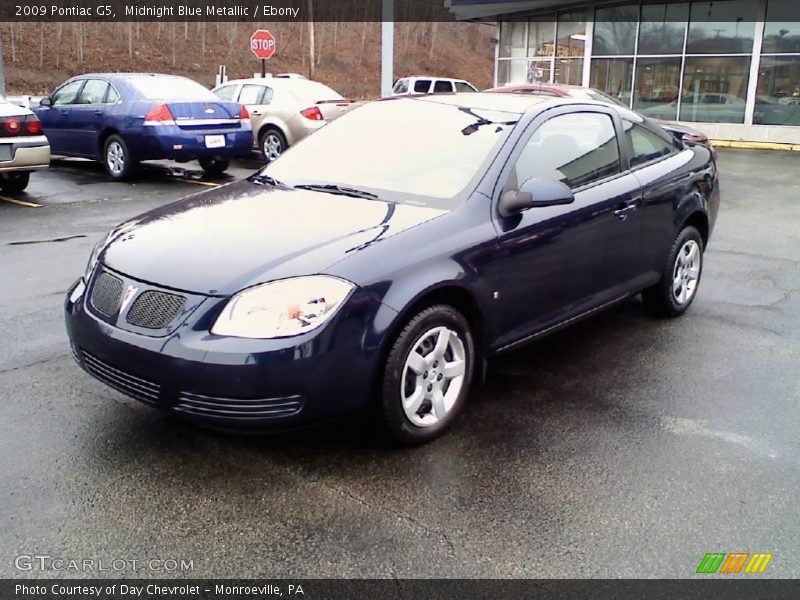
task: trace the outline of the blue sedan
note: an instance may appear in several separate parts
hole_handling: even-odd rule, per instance
[[[719,179],[714,153],[705,145],[675,139],[658,125],[623,107],[592,101],[497,94],[462,94],[391,99],[368,104],[337,119],[253,176],[159,208],[120,225],[96,246],[82,277],[71,287],[66,300],[66,323],[74,354],[82,368],[109,386],[150,405],[219,428],[281,427],[357,408],[370,408],[393,439],[409,445],[431,440],[447,428],[463,408],[473,380],[482,380],[488,358],[532,341],[639,293],[654,314],[672,318],[686,313],[698,293],[704,258],[719,208]],[[411,148],[406,140],[425,140]]]
[[[50,143],[52,154],[100,160],[114,180],[128,179],[134,174],[140,161],[164,159],[186,162],[197,159],[206,172],[216,175],[226,171],[232,156],[247,154],[251,150],[252,136],[249,116],[245,108],[237,103],[222,101],[209,90],[187,78],[168,75],[124,73],[82,75],[68,80],[60,86],[35,109]]]

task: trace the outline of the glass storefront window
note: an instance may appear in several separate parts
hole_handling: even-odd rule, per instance
[[[639,55],[670,54],[682,54],[686,30],[686,23],[689,17],[689,2],[674,4],[666,4],[646,5],[642,7],[642,21],[640,27],[640,33],[638,51]]]
[[[675,120],[677,116],[681,66],[681,57],[668,58],[640,58],[637,63],[636,80],[634,88],[634,108],[649,117],[670,120]]]
[[[639,15],[639,9],[638,5],[620,6],[596,10],[592,52],[593,55],[630,55],[634,54]]]
[[[763,53],[800,53],[800,21],[796,21],[800,17],[800,13],[798,0],[770,0],[767,6],[767,20],[765,27],[763,46]]]
[[[573,85],[582,85],[584,59],[579,59],[573,58],[569,59],[565,58],[557,58],[555,61],[555,70],[554,83]]]
[[[583,57],[585,53],[585,45],[587,37],[587,30],[585,18],[587,12],[583,11],[569,13],[560,13],[558,19],[556,56],[564,58],[573,57]]]
[[[501,26],[499,56],[502,58],[522,58],[526,56],[526,40],[525,36],[527,23],[524,21],[511,21],[509,22],[503,22]]]
[[[800,126],[800,56],[780,57],[766,57],[762,57],[759,73],[758,87],[754,118],[754,123],[765,125],[777,125]]]
[[[687,48],[687,54],[715,54],[750,53],[753,49],[757,3],[756,0],[725,0],[727,1],[692,2]]]
[[[527,74],[527,60],[499,60],[497,70],[497,81],[499,87],[511,83],[525,83]]]
[[[630,106],[633,64],[633,58],[619,58],[615,59],[593,59],[591,67],[591,81],[590,86],[614,98],[626,106]]]
[[[686,57],[681,103],[679,117],[681,121],[698,122],[744,123],[750,62],[750,57]]]
[[[555,15],[530,21],[528,28],[528,56],[553,56],[555,49],[554,45],[555,33]]]

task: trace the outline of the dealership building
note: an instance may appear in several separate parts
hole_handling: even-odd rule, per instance
[[[800,0],[728,0],[668,2],[639,1],[471,0],[448,0],[457,19],[496,21],[499,27],[495,63],[495,84],[500,85],[515,83],[561,83],[594,87],[648,116],[691,123],[714,139],[800,145]]]

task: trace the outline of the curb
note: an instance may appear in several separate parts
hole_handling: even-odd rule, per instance
[[[717,148],[729,148],[755,150],[789,151],[800,152],[800,144],[777,143],[763,142],[753,142],[722,140],[710,140],[711,144]]]

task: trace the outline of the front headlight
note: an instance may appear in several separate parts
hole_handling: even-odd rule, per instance
[[[256,286],[237,293],[230,299],[212,327],[211,332],[216,335],[262,339],[294,336],[317,328],[333,316],[355,286],[351,283],[334,277],[321,275],[284,279]]]
[[[106,236],[96,243],[92,251],[83,276],[83,281],[87,284],[96,265],[100,254],[104,248],[110,236]]]

